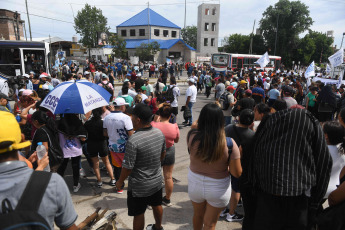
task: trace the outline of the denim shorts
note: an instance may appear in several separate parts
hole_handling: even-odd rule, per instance
[[[218,208],[223,208],[228,205],[231,194],[230,177],[228,177],[221,179],[216,179],[201,175],[193,172],[189,168],[188,177],[188,193],[189,197],[193,202],[197,203],[201,203],[205,201],[212,206]]]

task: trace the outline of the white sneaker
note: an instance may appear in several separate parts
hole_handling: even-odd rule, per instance
[[[80,171],[80,177],[85,177],[86,176],[85,172],[83,168],[81,168]]]
[[[79,182],[77,186],[73,186],[73,191],[74,193],[78,192],[81,187],[81,185]]]
[[[226,217],[227,215],[228,213],[229,215],[229,210],[230,209],[226,208],[221,212],[220,217]]]
[[[235,212],[234,215],[230,215],[228,212],[226,215],[226,221],[231,222],[241,222],[243,220],[244,216]]]

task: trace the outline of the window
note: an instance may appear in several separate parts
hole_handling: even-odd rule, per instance
[[[216,15],[216,10],[215,7],[212,11],[212,15]]]
[[[177,32],[176,31],[172,31],[172,35],[170,35],[174,38],[177,37]]]
[[[215,39],[213,38],[211,38],[211,46],[215,46]]]
[[[156,36],[160,36],[160,30],[158,29],[154,29],[154,35]]]
[[[212,31],[216,31],[216,23],[212,23]]]
[[[209,9],[205,9],[205,15],[209,15]]]
[[[232,67],[235,68],[237,67],[237,58],[233,58],[233,60]]]
[[[207,31],[209,30],[209,23],[205,23],[205,27],[204,30]]]
[[[167,30],[163,30],[163,35],[164,37],[168,37],[169,35],[169,31]]]
[[[127,35],[127,30],[121,30],[121,35],[122,37],[126,37]]]
[[[135,29],[131,29],[130,32],[130,36],[136,36],[136,32]]]
[[[180,58],[181,56],[181,52],[169,52],[169,57],[172,56],[174,56],[174,58]]]
[[[139,29],[139,36],[145,36],[145,29]]]
[[[208,46],[208,38],[204,38],[204,46]]]

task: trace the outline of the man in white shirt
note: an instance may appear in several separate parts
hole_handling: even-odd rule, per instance
[[[196,86],[195,85],[195,80],[192,78],[191,77],[188,81],[189,86],[186,92],[186,102],[185,106],[189,108],[191,113],[191,117],[182,124],[184,124],[188,126],[191,126],[193,121],[193,117],[192,108],[195,102],[196,102],[197,90]]]

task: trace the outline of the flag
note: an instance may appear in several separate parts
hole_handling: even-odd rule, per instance
[[[344,54],[343,49],[341,49],[334,54],[328,58],[333,68],[337,66],[338,66],[343,63],[344,59]]]
[[[265,54],[258,59],[255,63],[259,64],[261,68],[264,68],[270,61],[268,54],[268,52],[265,53]]]
[[[315,76],[315,67],[314,60],[309,66],[306,71],[305,73],[305,77],[308,78],[311,76]]]
[[[328,75],[331,71],[331,68],[327,63],[326,68],[326,72]]]
[[[341,73],[339,77],[339,80],[337,84],[337,88],[339,89],[342,83],[343,77],[343,75],[344,71],[341,71]]]

